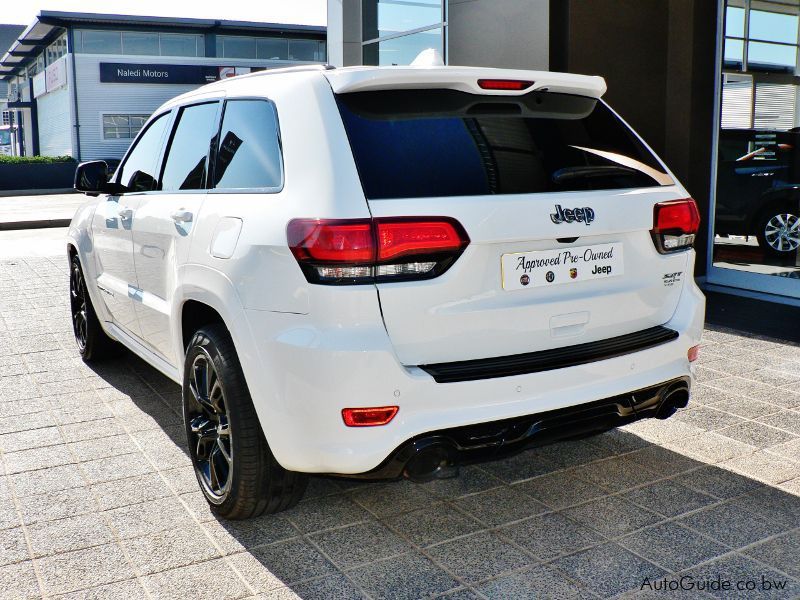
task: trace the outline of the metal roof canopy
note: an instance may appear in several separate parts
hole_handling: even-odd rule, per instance
[[[34,22],[25,29],[14,44],[5,53],[0,60],[0,79],[6,79],[15,73],[30,57],[35,56],[40,48],[49,44],[61,33],[61,29],[71,25],[99,25],[108,26],[115,25],[131,27],[155,27],[166,29],[197,30],[196,32],[247,33],[303,34],[313,37],[325,38],[326,28],[322,26],[252,22],[244,21],[170,17],[68,12],[42,10]]]

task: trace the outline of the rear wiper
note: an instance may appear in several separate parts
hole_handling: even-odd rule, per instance
[[[635,175],[639,173],[634,169],[622,166],[614,165],[605,165],[603,166],[578,166],[562,168],[554,172],[551,178],[554,183],[562,183],[566,181],[576,179],[627,176]]]

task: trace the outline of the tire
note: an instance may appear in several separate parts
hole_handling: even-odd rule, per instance
[[[184,419],[190,455],[199,485],[213,512],[223,518],[234,520],[251,518],[262,514],[279,512],[295,505],[303,497],[307,484],[307,475],[284,470],[274,458],[262,430],[230,335],[222,324],[213,324],[198,330],[188,345],[184,367],[183,390]]]
[[[786,206],[778,206],[763,212],[756,221],[756,234],[759,245],[764,251],[773,256],[786,258],[795,256],[800,246],[800,212],[796,207]]]
[[[70,305],[73,330],[80,355],[86,363],[95,362],[120,355],[121,347],[105,333],[98,319],[86,287],[86,283],[78,256],[73,254],[70,261]]]

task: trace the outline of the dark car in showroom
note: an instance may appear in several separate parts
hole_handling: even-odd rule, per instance
[[[761,248],[768,254],[778,257],[793,257],[800,246],[800,139],[800,127],[787,131],[743,129],[724,129],[720,131],[716,209],[715,234],[725,236],[732,235],[755,236]]]

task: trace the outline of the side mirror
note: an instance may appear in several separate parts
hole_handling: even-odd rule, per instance
[[[102,193],[111,194],[118,193],[118,185],[108,182],[109,174],[109,169],[106,161],[92,161],[79,164],[76,170],[74,181],[74,189],[92,196],[96,196]]]

